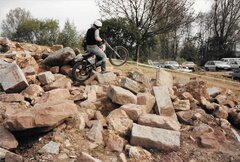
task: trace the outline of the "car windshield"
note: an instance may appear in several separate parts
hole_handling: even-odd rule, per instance
[[[195,64],[192,62],[185,62],[182,64]]]
[[[227,62],[219,61],[215,61],[214,60],[215,64],[227,65]]]
[[[178,65],[179,64],[175,61],[170,61],[166,62],[166,64]]]

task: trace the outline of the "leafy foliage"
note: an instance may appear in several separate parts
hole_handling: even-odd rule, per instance
[[[46,20],[45,20],[32,19],[24,21],[21,25],[20,23],[16,31],[13,35],[13,38],[18,41],[23,41],[32,43],[36,43],[42,45],[51,45],[55,44],[59,33],[59,28],[58,21],[50,19]]]
[[[74,24],[75,23],[70,23],[70,22],[68,19],[65,23],[64,29],[60,32],[58,40],[58,43],[64,45],[64,46],[73,47],[71,48],[80,46],[80,38],[79,33],[78,33]]]
[[[26,9],[19,8],[14,9],[10,10],[8,14],[6,15],[6,19],[4,20],[3,21],[1,26],[2,30],[2,36],[7,37],[11,39],[13,39],[13,35],[16,31],[17,27],[25,21],[31,19],[32,16],[31,16],[30,12],[25,10]]]

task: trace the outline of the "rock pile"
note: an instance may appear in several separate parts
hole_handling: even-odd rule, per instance
[[[74,50],[57,45],[41,51],[39,46],[21,45],[17,43],[0,59],[0,78],[2,89],[0,96],[0,159],[7,161],[102,161],[125,161],[129,160],[136,161],[188,161],[197,159],[189,155],[182,156],[181,148],[187,153],[185,140],[190,139],[196,143],[195,147],[210,148],[219,148],[223,142],[230,140],[228,133],[231,125],[240,126],[240,120],[239,98],[231,90],[214,93],[208,93],[206,84],[201,81],[191,81],[185,85],[174,83],[172,75],[161,69],[157,71],[156,82],[152,82],[150,78],[139,71],[133,71],[127,76],[114,72],[102,74],[96,73],[94,77],[86,81],[84,85],[76,86],[70,78],[71,62],[75,56]],[[37,136],[38,141],[28,143],[31,147],[26,147],[23,137],[30,139]],[[159,151],[169,155],[160,157],[154,153]],[[21,50],[29,54],[27,55],[21,54]],[[233,160],[238,160],[236,157],[232,155]],[[52,52],[52,48],[58,50]]]

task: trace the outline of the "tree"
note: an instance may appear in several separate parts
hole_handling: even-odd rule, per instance
[[[188,6],[187,0],[97,0],[101,11],[102,11],[103,15],[107,15],[113,17],[123,17],[127,19],[129,23],[133,24],[140,34],[140,36],[135,40],[136,50],[136,59],[139,59],[139,54],[140,48],[143,44],[149,37],[169,31],[185,22],[188,9],[187,4]]]
[[[138,31],[135,27],[135,26],[130,23],[124,18],[110,18],[112,19],[108,19],[101,22],[103,22],[103,26],[101,30],[101,37],[107,40],[113,47],[119,45],[125,46],[129,50],[130,54],[130,57],[133,57],[132,52],[134,44],[136,39],[138,39],[139,35]]]
[[[215,0],[215,2],[212,8],[211,14],[210,15],[213,33],[213,35],[209,40],[209,47],[213,54],[216,54],[215,58],[227,57],[228,56],[230,57],[233,53],[234,49],[234,45],[239,38],[240,30],[240,1],[238,0]]]
[[[25,21],[30,19],[32,17],[29,11],[24,10],[26,9],[19,8],[14,9],[10,10],[8,14],[6,15],[6,19],[2,21],[2,27],[1,25],[2,31],[2,36],[8,37],[8,38],[12,39],[13,34],[15,33],[17,28],[19,24],[21,24]]]
[[[80,46],[79,44],[80,42],[80,38],[79,33],[78,33],[74,24],[75,23],[70,23],[70,22],[68,19],[65,23],[64,29],[60,32],[58,40],[58,44],[59,43],[65,46],[72,47],[72,48]]]
[[[35,19],[31,19],[25,21],[18,26],[15,33],[13,35],[13,39],[22,42],[26,42],[35,43],[41,45],[48,45],[50,46],[56,43],[58,36],[59,32],[59,28],[58,21],[50,19],[42,20]]]

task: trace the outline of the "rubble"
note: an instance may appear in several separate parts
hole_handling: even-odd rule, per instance
[[[239,97],[235,91],[207,87],[205,82],[196,79],[184,84],[179,83],[171,74],[163,69],[157,69],[156,79],[136,70],[130,73],[110,67],[111,72],[101,74],[96,71],[82,86],[72,82],[70,73],[72,66],[71,61],[73,56],[80,51],[57,45],[51,48],[23,43],[14,43],[9,40],[10,50],[0,59],[0,79],[2,86],[0,94],[0,160],[11,161],[125,161],[203,161],[239,161],[239,142],[236,142],[240,122]],[[221,148],[221,154],[208,150]],[[19,77],[15,79],[12,70]],[[8,82],[4,86],[3,80]],[[232,132],[234,126],[236,131]]]
[[[58,100],[58,101],[42,103],[41,104],[37,104],[31,109],[27,109],[20,112],[9,115],[9,116],[6,121],[5,119],[4,125],[6,128],[12,131],[19,131],[33,128],[50,127],[54,127],[65,120],[66,119],[75,115],[77,111],[77,107],[76,106],[72,101],[64,100]]]

